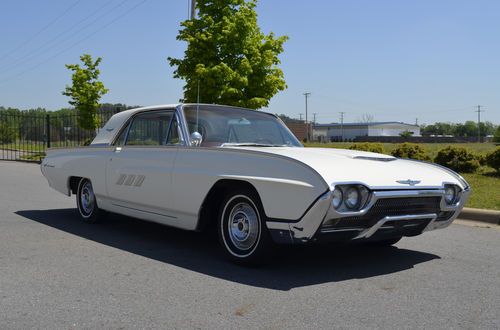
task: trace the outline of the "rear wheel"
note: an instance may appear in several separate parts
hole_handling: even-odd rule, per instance
[[[229,192],[221,205],[218,220],[218,232],[219,240],[226,255],[234,262],[242,264],[254,265],[259,264],[266,260],[269,254],[272,243],[269,233],[265,225],[264,214],[258,197],[253,191],[245,189],[239,189]]]
[[[79,183],[76,198],[78,210],[81,218],[84,222],[91,223],[96,223],[101,219],[102,215],[102,211],[98,207],[95,195],[93,189],[91,181],[85,178],[82,178]]]

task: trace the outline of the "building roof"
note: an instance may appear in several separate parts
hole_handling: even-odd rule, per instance
[[[410,124],[402,122],[391,121],[388,121],[384,122],[379,122],[359,123],[342,123],[344,124],[338,123],[320,124],[316,124],[312,126],[315,127],[319,127],[317,128],[326,127],[336,127],[345,126],[343,127],[350,126],[374,126],[385,125],[394,124],[407,126],[418,127],[418,125]]]

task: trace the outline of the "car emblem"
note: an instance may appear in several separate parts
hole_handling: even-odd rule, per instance
[[[402,184],[406,184],[412,186],[414,186],[420,183],[422,181],[418,180],[413,180],[409,179],[407,180],[398,180],[395,182]]]

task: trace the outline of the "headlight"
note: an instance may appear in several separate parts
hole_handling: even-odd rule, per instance
[[[335,188],[335,189],[333,192],[332,204],[335,209],[338,209],[342,203],[343,199],[343,194],[341,189],[339,188]]]
[[[346,206],[350,209],[354,209],[357,208],[360,201],[360,195],[359,190],[355,187],[351,187],[347,189],[345,201]]]
[[[455,203],[456,203],[457,197],[457,189],[455,186],[451,185],[446,185],[445,188],[445,200],[446,204],[451,205]]]

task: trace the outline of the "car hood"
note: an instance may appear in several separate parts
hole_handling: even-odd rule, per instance
[[[445,183],[456,183],[464,189],[466,184],[460,181],[454,173],[446,169],[428,163],[396,158],[392,156],[382,154],[345,149],[323,148],[270,147],[238,147],[236,148],[287,157],[304,163],[319,173],[330,187],[333,183],[361,183],[373,189],[407,189],[440,188]],[[405,180],[420,181],[419,183],[411,186],[407,183],[398,183]]]

